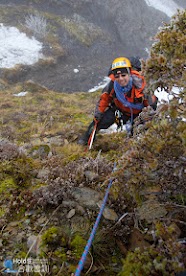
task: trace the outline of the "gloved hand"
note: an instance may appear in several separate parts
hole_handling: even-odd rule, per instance
[[[97,111],[94,115],[94,121],[95,121],[99,122],[103,116],[104,113],[103,113],[99,111]]]
[[[152,120],[152,119],[156,113],[153,109],[152,107],[148,106],[149,107],[145,107],[139,115],[140,120],[143,124],[144,123],[148,121]]]
[[[93,120],[95,124],[98,124],[99,123],[99,119],[98,121],[94,116],[94,119]]]
[[[150,106],[154,109],[152,110],[156,110],[157,107],[158,99],[155,95],[144,95],[144,105],[146,106]]]

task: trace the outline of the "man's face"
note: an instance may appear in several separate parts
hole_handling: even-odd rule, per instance
[[[120,85],[120,86],[124,87],[125,86],[129,83],[130,77],[131,76],[127,73],[122,73],[122,72],[118,70],[116,74],[115,75],[115,79]]]

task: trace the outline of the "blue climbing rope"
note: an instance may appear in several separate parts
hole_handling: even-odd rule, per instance
[[[96,232],[98,226],[103,212],[105,207],[109,192],[110,189],[112,185],[113,179],[110,179],[110,181],[105,194],[102,204],[100,208],[99,213],[96,220],[93,228],[90,235],[89,240],[88,240],[83,252],[81,258],[79,262],[76,270],[74,276],[80,276],[82,270],[88,253],[89,249],[90,248]],[[114,164],[113,172],[115,170],[116,166],[116,164]]]
[[[134,121],[133,116],[133,111],[131,107],[130,108],[131,116],[129,121],[127,121],[125,127],[126,125],[126,130],[129,135],[131,135],[131,133],[133,125],[133,119]]]

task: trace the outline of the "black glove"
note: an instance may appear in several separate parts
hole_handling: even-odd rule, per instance
[[[158,100],[158,98],[154,95],[145,95],[145,99],[148,101],[148,105],[152,107],[154,111],[155,109],[156,111]]]
[[[157,108],[158,98],[154,95],[152,95],[152,103],[150,105],[153,109],[154,110],[158,109]]]
[[[94,120],[98,122],[102,119],[104,113],[103,113],[99,111],[97,111],[94,115]]]

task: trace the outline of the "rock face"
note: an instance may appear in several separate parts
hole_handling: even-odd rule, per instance
[[[167,213],[166,209],[162,206],[160,204],[157,200],[153,199],[152,199],[144,202],[143,204],[138,210],[140,220],[144,220],[144,219],[149,223],[151,223],[153,220],[158,219],[165,216]]]
[[[168,22],[170,19],[166,14],[152,7],[148,6],[144,0],[127,1],[111,0],[75,0],[67,1],[51,0],[47,1],[28,1],[28,7],[51,15],[52,17],[58,16],[66,22],[73,23],[71,31],[60,24],[56,25],[56,35],[59,39],[61,47],[64,49],[65,55],[58,59],[56,63],[51,66],[32,66],[24,69],[19,77],[19,81],[32,80],[53,90],[67,92],[86,91],[99,83],[106,75],[111,62],[117,56],[126,55],[124,56],[138,55],[145,59],[148,56],[147,51],[153,42],[151,38],[157,33],[159,27],[163,25],[163,22]],[[17,6],[24,7],[26,1],[20,0],[18,1],[9,0],[0,2],[4,6],[9,6],[17,8]],[[184,0],[173,1],[184,8]],[[12,18],[9,24],[16,25]],[[46,47],[46,53],[48,54],[50,50]],[[77,73],[74,73],[74,69],[78,69]]]

